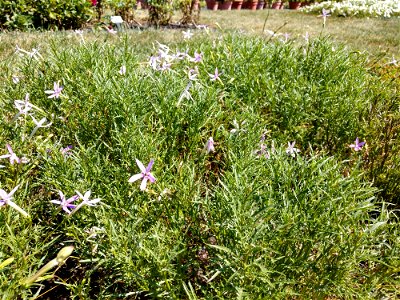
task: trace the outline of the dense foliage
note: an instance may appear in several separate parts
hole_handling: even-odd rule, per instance
[[[47,29],[52,28],[65,29],[78,28],[90,20],[92,16],[91,2],[87,0],[73,0],[69,1],[59,0],[0,0],[0,28],[13,30],[12,29],[42,28]]]
[[[328,10],[332,15],[339,16],[350,17],[348,16],[365,17],[400,17],[400,0],[346,0],[342,1],[324,1],[311,6],[304,7],[303,11],[307,12],[320,13],[323,9]]]
[[[44,293],[51,299],[119,299],[134,296],[165,299],[302,298],[306,299],[345,298],[373,299],[398,296],[400,241],[398,222],[369,179],[396,167],[400,151],[393,141],[395,128],[385,138],[378,119],[381,114],[394,119],[399,101],[393,80],[382,81],[379,71],[368,66],[364,56],[336,47],[324,39],[307,39],[296,45],[289,40],[255,38],[237,34],[223,35],[204,32],[195,32],[195,37],[167,45],[138,42],[139,33],[130,37],[99,33],[95,42],[85,42],[86,34],[57,36],[31,51],[21,49],[1,64],[4,79],[0,88],[0,165],[1,198],[14,189],[13,199],[2,204],[0,212],[0,289],[4,299],[26,298]],[[20,283],[54,258],[65,245],[74,245],[74,252],[64,265],[29,288]],[[78,209],[59,205],[61,192],[74,203],[93,203]],[[377,174],[367,173],[373,158],[382,169],[371,167]],[[31,217],[25,218],[10,203],[20,206]],[[73,196],[90,190],[94,199]],[[398,185],[389,193],[394,199],[398,194]],[[367,144],[358,146],[357,137]]]

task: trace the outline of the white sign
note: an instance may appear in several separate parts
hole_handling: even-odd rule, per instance
[[[121,16],[111,16],[111,22],[115,24],[119,24],[123,23],[123,18],[122,20]]]

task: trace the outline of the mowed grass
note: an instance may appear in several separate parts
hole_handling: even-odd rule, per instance
[[[114,36],[102,31],[85,31],[82,38],[73,32],[11,33],[1,35],[0,134],[0,155],[8,154],[7,143],[18,156],[31,159],[27,164],[11,164],[8,157],[0,160],[0,188],[9,192],[19,184],[12,200],[30,214],[28,219],[6,204],[0,207],[0,291],[3,299],[144,299],[338,299],[353,298],[366,299],[395,298],[399,296],[400,231],[394,204],[399,203],[400,153],[398,143],[399,105],[397,67],[390,65],[371,66],[371,57],[313,33],[308,43],[302,38],[285,42],[257,32],[248,34],[226,30],[195,31],[192,39],[183,41],[181,30],[134,30]],[[70,216],[51,200],[59,199],[59,190],[69,197],[90,190],[92,198],[102,198],[96,206],[84,206]],[[26,280],[57,255],[58,251],[67,245],[75,247],[71,257],[29,286]],[[36,108],[29,112],[38,120],[45,118],[52,124],[33,133],[35,126],[31,115],[18,116],[14,101],[27,95]],[[136,158],[146,165],[154,158],[151,172],[157,180],[142,191],[139,182],[128,183],[130,177],[141,172]],[[168,58],[172,70],[154,70],[148,63],[151,55],[159,57],[158,68]],[[42,57],[14,54],[15,44],[29,51],[35,47]],[[53,89],[54,81],[63,86],[60,98],[49,98],[45,91]],[[367,143],[359,152],[350,148],[357,136]],[[218,80],[210,80],[217,67],[221,74]],[[189,70],[198,75],[189,86]],[[196,52],[203,54],[200,63],[193,60]],[[72,148],[68,156],[61,151],[70,144]],[[211,137],[215,143],[213,152],[207,144]],[[14,84],[12,76],[17,76],[20,81]],[[288,148],[289,141],[298,151]],[[126,65],[126,74],[118,73]]]

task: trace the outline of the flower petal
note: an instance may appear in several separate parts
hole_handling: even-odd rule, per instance
[[[136,174],[131,177],[131,178],[127,181],[131,183],[136,181],[142,178],[143,178],[143,174],[141,173],[137,174]]]
[[[147,167],[146,168],[145,172],[147,173],[150,172],[151,169],[154,163],[154,159],[151,159]]]
[[[144,191],[145,189],[146,191],[147,182],[148,178],[146,177],[144,177],[140,186],[140,190]]]
[[[152,173],[148,173],[147,176],[147,177],[150,181],[150,182],[154,183],[156,180],[156,179],[153,175]]]
[[[146,173],[146,169],[142,163],[143,162],[141,162],[137,159],[136,158],[136,162],[141,171],[141,172]]]

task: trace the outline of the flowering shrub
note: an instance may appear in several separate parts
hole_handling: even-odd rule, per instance
[[[363,57],[338,47],[333,51],[330,41],[309,37],[300,46],[275,37],[272,42],[235,34],[215,37],[211,32],[187,31],[178,36],[178,43],[167,44],[142,42],[136,34],[109,38],[108,32],[90,33],[96,42],[87,41],[87,32],[68,33],[68,44],[64,32],[28,51],[18,47],[16,53],[0,62],[5,80],[0,88],[0,290],[4,299],[29,299],[41,293],[50,299],[118,299],[122,298],[217,299],[255,298],[264,299],[395,298],[397,291],[400,236],[396,217],[376,200],[377,190],[363,174],[365,161],[371,161],[372,144],[382,142],[369,130],[368,117],[378,110],[377,118],[386,107],[374,107],[372,102],[396,101],[390,88],[379,84],[365,66]],[[387,155],[398,157],[399,149],[395,147],[383,147]],[[383,167],[395,169],[397,160],[386,157],[390,164]]]
[[[387,18],[392,17],[400,17],[400,0],[346,0],[342,2],[332,1],[325,1],[311,6],[307,6],[301,9],[306,12],[319,13],[323,10],[321,9],[329,10],[332,15],[339,16],[373,17],[383,17]]]

